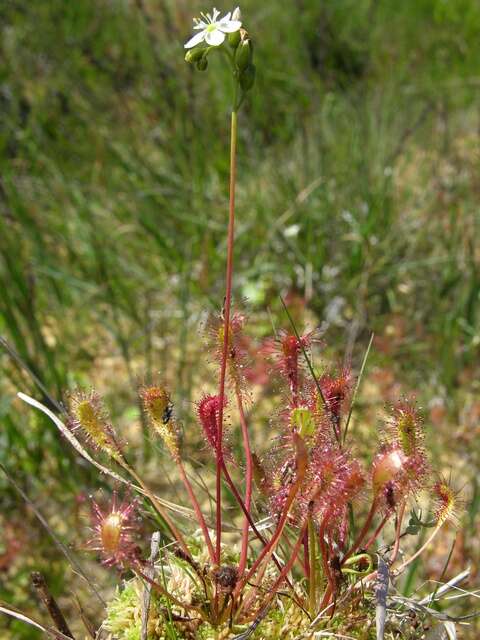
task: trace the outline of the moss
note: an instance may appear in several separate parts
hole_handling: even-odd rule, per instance
[[[123,590],[117,589],[115,596],[108,604],[107,611],[107,617],[104,623],[104,628],[111,633],[113,638],[120,640],[140,640],[141,610],[137,581],[132,581],[125,584]]]

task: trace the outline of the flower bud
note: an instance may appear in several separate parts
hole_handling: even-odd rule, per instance
[[[251,64],[253,52],[251,41],[248,37],[241,41],[236,50],[235,55],[235,61],[236,65],[241,72],[245,71]]]
[[[185,61],[188,63],[193,63],[197,62],[204,56],[205,50],[204,48],[200,48],[198,49],[193,49],[188,51],[185,55]]]
[[[205,71],[207,69],[208,65],[208,61],[206,56],[204,56],[198,60],[196,64],[196,66],[197,70],[201,71]]]
[[[241,40],[240,31],[236,31],[229,34],[228,35],[228,42],[230,46],[232,49],[236,49],[238,46]]]
[[[250,90],[253,86],[255,81],[256,69],[255,65],[251,64],[240,74],[240,85],[243,91],[246,92]]]

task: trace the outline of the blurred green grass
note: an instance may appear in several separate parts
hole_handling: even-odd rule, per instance
[[[321,323],[326,322],[333,347],[355,339],[361,353],[372,329],[378,337],[377,353],[419,396],[442,395],[455,418],[461,414],[460,386],[472,388],[479,349],[480,219],[478,214],[480,7],[476,0],[357,0],[277,2],[247,0],[240,5],[255,40],[259,82],[241,116],[235,297],[247,297],[254,314],[268,307],[279,312],[278,292],[296,291]],[[159,369],[175,386],[177,395],[188,399],[196,376],[189,353],[202,309],[219,309],[223,296],[230,79],[216,62],[201,79],[183,61],[183,43],[190,31],[191,17],[207,7],[196,1],[85,0],[81,2],[6,0],[0,5],[0,288],[0,331],[52,396],[61,402],[72,385],[101,381],[108,366],[117,367],[125,379],[107,397],[117,417],[135,404],[133,391],[140,378],[150,379]],[[16,389],[33,390],[31,379],[2,352],[0,459],[40,497],[43,477],[49,473],[49,491],[54,494],[62,477],[67,496],[94,481],[85,468],[73,472],[72,455],[40,418],[32,418],[13,401]],[[6,489],[4,507],[11,507],[14,496]]]

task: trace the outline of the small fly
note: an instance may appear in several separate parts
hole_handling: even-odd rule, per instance
[[[167,406],[166,406],[162,416],[162,421],[164,425],[168,424],[173,414],[173,409],[174,407],[172,402],[168,402]]]

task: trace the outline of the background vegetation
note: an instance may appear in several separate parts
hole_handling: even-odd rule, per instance
[[[229,80],[220,65],[212,67],[202,83],[183,60],[183,42],[189,35],[192,15],[209,8],[190,0],[84,0],[80,2],[5,0],[0,4],[0,332],[11,346],[0,353],[0,459],[65,542],[80,547],[85,525],[76,520],[86,494],[105,482],[80,465],[47,423],[14,400],[18,389],[42,395],[26,366],[57,401],[64,401],[69,387],[93,384],[105,391],[116,420],[126,427],[139,422],[135,391],[140,381],[160,374],[175,390],[177,407],[187,429],[191,423],[191,403],[203,377],[197,363],[203,349],[199,328],[204,312],[221,307],[225,253]],[[351,352],[354,364],[362,356],[372,330],[376,335],[369,365],[371,383],[364,388],[365,442],[374,429],[375,411],[394,396],[413,389],[426,412],[433,450],[466,486],[467,512],[456,548],[457,569],[478,557],[478,480],[480,297],[479,137],[480,133],[480,6],[476,0],[299,0],[287,2],[245,0],[240,7],[255,38],[259,82],[241,115],[236,298],[248,298],[247,307],[260,337],[271,330],[269,317],[284,325],[278,294],[289,294],[312,324],[321,324],[330,350],[338,360]],[[47,570],[54,591],[62,592],[67,574],[51,542],[8,481],[1,475],[0,598],[33,607],[28,585],[31,568]],[[140,461],[158,473],[146,440],[137,450]],[[32,631],[13,624],[3,637],[32,638]],[[445,554],[432,567],[439,575]]]

